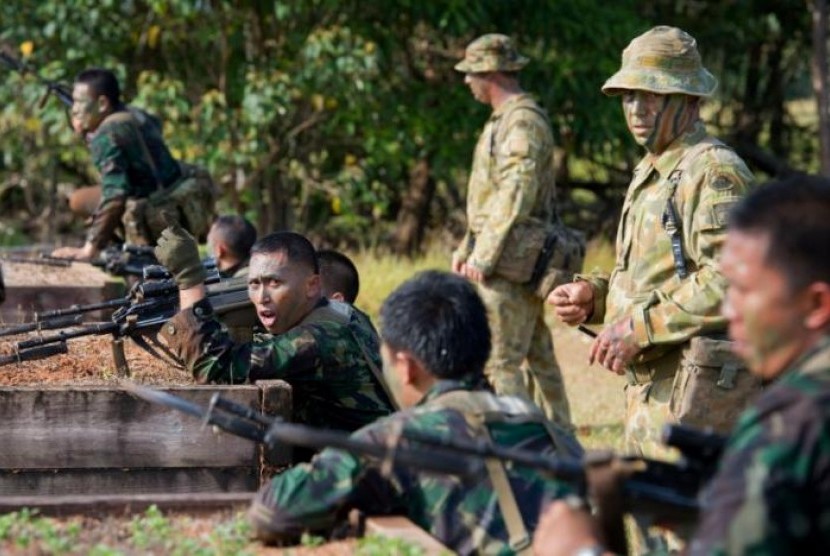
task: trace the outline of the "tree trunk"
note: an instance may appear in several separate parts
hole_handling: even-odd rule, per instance
[[[420,249],[431,202],[435,192],[436,184],[430,173],[430,166],[427,158],[421,158],[415,164],[409,173],[409,188],[403,199],[397,218],[397,223],[393,241],[393,249],[398,255],[414,256]]]
[[[816,99],[819,121],[820,159],[821,175],[830,176],[830,91],[828,91],[828,50],[827,46],[828,32],[828,17],[826,0],[813,0],[809,3],[812,14],[812,32],[813,52],[811,68],[813,89]]]

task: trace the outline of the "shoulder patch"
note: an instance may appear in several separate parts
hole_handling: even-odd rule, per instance
[[[737,178],[728,174],[718,174],[713,177],[709,182],[709,186],[713,189],[717,191],[728,191],[732,189],[737,185]]]
[[[727,201],[716,203],[712,206],[712,215],[714,224],[719,227],[726,227],[732,207],[738,202],[735,199]]]

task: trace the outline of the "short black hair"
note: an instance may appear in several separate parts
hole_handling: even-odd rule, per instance
[[[328,249],[322,249],[317,252],[324,295],[328,296],[336,292],[340,292],[348,303],[353,304],[358,296],[360,284],[358,271],[352,260],[347,256],[339,251]]]
[[[113,107],[119,106],[121,99],[121,90],[118,80],[113,72],[109,70],[101,68],[90,68],[80,72],[75,79],[75,83],[83,83],[88,85],[95,96],[103,95],[109,99]]]
[[[221,215],[216,218],[212,226],[213,233],[217,235],[228,248],[232,256],[239,260],[244,260],[248,258],[252,247],[256,241],[257,237],[257,232],[254,226],[246,219],[239,215]]]
[[[254,243],[250,252],[251,256],[258,254],[269,254],[279,252],[285,252],[289,261],[293,263],[297,263],[305,266],[315,274],[319,274],[319,264],[315,248],[307,238],[300,234],[293,232],[282,231],[271,233],[263,237]]]
[[[472,285],[460,276],[438,271],[424,271],[400,285],[384,302],[380,311],[382,340],[392,349],[409,351],[426,366],[427,371],[439,378],[481,377],[491,350],[491,335],[484,304]]]
[[[729,228],[741,232],[765,234],[769,239],[766,262],[784,274],[791,290],[795,291],[815,282],[830,283],[830,257],[826,254],[830,243],[830,182],[825,178],[800,174],[779,180],[771,181],[757,188],[735,206],[730,215]]]

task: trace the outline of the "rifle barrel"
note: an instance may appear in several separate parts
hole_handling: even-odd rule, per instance
[[[17,345],[18,350],[28,349],[54,343],[64,342],[69,339],[92,335],[98,335],[105,334],[117,331],[120,327],[117,323],[111,322],[104,322],[87,325],[79,328],[67,331],[62,331],[58,334],[19,342]]]
[[[3,256],[1,260],[5,262],[30,264],[42,266],[63,267],[69,267],[72,263],[72,261],[68,259],[52,258],[34,258],[11,256]]]
[[[69,352],[65,342],[39,346],[22,351],[18,349],[15,354],[0,357],[0,366],[32,360],[43,359],[58,354],[65,354]]]
[[[80,323],[82,315],[69,315],[71,316],[61,317],[28,323],[0,330],[0,337],[26,333],[34,331],[49,330],[73,326]]]
[[[78,306],[74,306],[64,309],[58,309],[35,314],[35,319],[40,320],[70,315],[74,315],[87,312],[106,309],[114,309],[122,307],[130,303],[129,299],[120,298],[101,302]]]

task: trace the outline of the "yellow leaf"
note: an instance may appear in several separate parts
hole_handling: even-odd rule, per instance
[[[315,111],[319,112],[323,110],[324,106],[324,96],[318,93],[314,93],[311,98],[311,103]]]
[[[331,199],[331,209],[334,214],[337,215],[341,213],[342,207],[341,199],[339,197],[335,197]]]
[[[325,101],[325,108],[329,110],[333,110],[338,107],[338,102],[336,98],[331,97],[327,97]]]
[[[26,118],[24,125],[28,132],[35,133],[39,131],[41,127],[41,121],[36,118]]]
[[[29,57],[32,53],[34,49],[34,45],[33,41],[27,41],[20,43],[19,49],[23,57]]]
[[[153,49],[157,48],[161,31],[161,27],[157,25],[153,25],[148,29],[147,36],[147,43],[150,48]]]
[[[354,166],[357,162],[357,160],[355,156],[351,154],[347,154],[344,159],[344,163],[346,167],[350,167]]]

